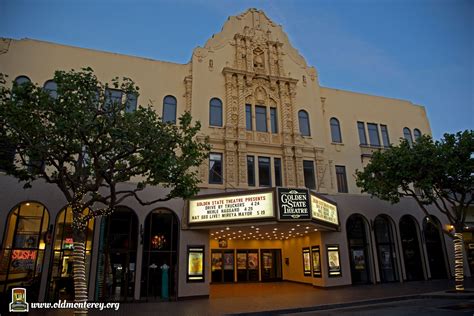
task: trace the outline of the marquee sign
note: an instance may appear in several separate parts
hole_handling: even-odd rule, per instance
[[[315,195],[311,193],[311,200],[312,218],[318,220],[335,225],[339,225],[337,207],[335,204],[330,203]]]
[[[259,219],[274,218],[273,191],[267,192],[228,195],[224,196],[220,195],[215,197],[210,197],[193,199],[189,201],[189,224],[209,223],[225,221],[254,220]]]
[[[279,216],[280,220],[308,220],[311,218],[310,205],[310,201],[309,194],[307,189],[278,188],[278,195]]]

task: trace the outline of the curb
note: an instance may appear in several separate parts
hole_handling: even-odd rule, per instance
[[[387,303],[407,300],[416,299],[460,299],[464,300],[469,299],[474,299],[474,293],[464,294],[454,294],[436,292],[432,293],[420,294],[413,295],[399,296],[355,301],[349,302],[305,307],[263,311],[255,312],[233,313],[225,315],[232,316],[272,316],[293,313],[300,313],[314,311],[319,311],[361,306]]]

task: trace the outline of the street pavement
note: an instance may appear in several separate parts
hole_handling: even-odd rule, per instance
[[[466,289],[473,289],[473,292],[462,295],[446,293],[446,290],[454,289],[454,281],[450,280],[417,281],[411,282],[339,287],[335,288],[316,288],[310,285],[288,282],[264,283],[230,284],[211,285],[210,299],[196,299],[173,302],[146,302],[122,303],[118,312],[110,310],[104,311],[90,310],[88,315],[97,316],[112,315],[116,316],[167,315],[192,316],[249,315],[261,316],[272,315],[376,315],[418,315],[473,315],[474,297],[474,279],[466,279]],[[72,315],[72,310],[41,311],[33,310],[28,315]]]

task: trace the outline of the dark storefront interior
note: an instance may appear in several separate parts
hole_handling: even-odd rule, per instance
[[[408,215],[404,215],[400,220],[399,226],[400,230],[400,237],[402,245],[403,253],[403,259],[405,264],[406,280],[408,281],[423,280],[424,278],[422,263],[422,259],[420,250],[419,235],[419,229],[414,218]]]
[[[370,283],[370,267],[368,251],[367,222],[363,215],[355,214],[350,216],[347,222],[346,227],[348,242],[350,262],[351,264],[351,275],[353,284],[365,284]]]

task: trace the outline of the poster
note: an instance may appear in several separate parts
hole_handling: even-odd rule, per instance
[[[222,253],[212,253],[211,260],[211,271],[220,270],[222,267]]]
[[[198,275],[202,275],[203,273],[203,253],[199,252],[189,252],[188,275],[193,276]]]
[[[319,246],[315,247],[312,247],[312,251],[313,267],[313,276],[316,277],[320,277],[321,275],[321,265],[320,254],[320,250]]]
[[[263,261],[264,269],[272,269],[273,258],[272,257],[272,253],[263,253]]]
[[[247,267],[247,254],[245,253],[237,253],[237,269],[246,269]]]
[[[311,275],[311,265],[310,252],[309,248],[303,248],[303,259],[304,275]]]
[[[248,253],[248,269],[253,270],[258,269],[258,253]]]
[[[233,270],[234,268],[234,257],[233,253],[224,253],[224,270]]]
[[[365,258],[364,251],[362,250],[352,250],[352,253],[354,265],[354,269],[357,270],[365,270]]]
[[[339,276],[341,275],[341,271],[339,253],[339,247],[340,246],[337,245],[333,246],[327,246],[327,251],[329,272],[329,276]]]

